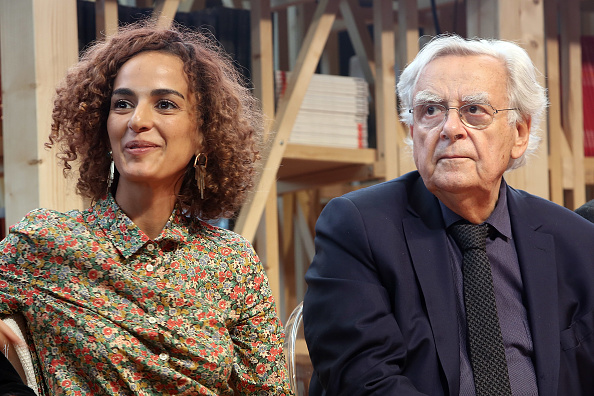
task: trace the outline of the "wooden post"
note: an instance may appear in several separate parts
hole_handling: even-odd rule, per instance
[[[235,230],[249,240],[253,239],[265,205],[266,200],[276,179],[276,175],[281,162],[293,126],[310,81],[319,60],[336,15],[339,0],[320,0],[317,7],[312,23],[305,38],[294,69],[288,81],[285,95],[279,102],[279,106],[272,129],[276,131],[272,143],[263,153],[264,162],[262,172],[249,202],[243,206],[237,220]]]
[[[45,207],[63,211],[83,207],[83,199],[75,194],[75,178],[65,179],[56,157],[56,151],[44,149],[50,131],[52,104],[56,84],[64,77],[67,68],[78,60],[78,51],[76,0],[0,0],[0,50],[2,58],[3,115],[6,224],[11,225],[17,222],[29,211],[38,207]]]
[[[572,180],[573,190],[572,199],[564,204],[570,209],[574,209],[582,205],[585,201],[585,180],[583,134],[583,107],[582,92],[581,47],[580,0],[567,0],[559,7],[561,38],[561,63],[562,89],[561,96],[563,105],[562,118],[562,124],[571,152]]]
[[[517,41],[528,53],[536,67],[542,74],[540,81],[541,85],[545,85],[544,74],[546,70],[544,28],[544,9],[541,1],[523,0],[475,0],[467,3],[468,37],[498,38],[506,40]],[[530,158],[526,166],[506,174],[506,180],[513,186],[545,198],[549,199],[548,146],[546,134],[547,128],[546,118],[541,121],[542,140],[540,148],[536,155]]]
[[[397,124],[395,84],[395,53],[394,20],[391,0],[377,0],[373,2],[374,40],[376,67],[375,101],[376,107],[376,125],[378,162],[384,171],[383,175],[385,179],[391,179],[399,176],[398,161],[398,141],[402,141],[403,137],[397,138]]]
[[[269,1],[265,0],[254,0],[251,4],[252,63],[252,75],[254,86],[254,93],[261,103],[263,112],[266,119],[264,140],[268,141],[270,137],[270,130],[271,122],[274,116],[274,76],[272,46],[272,16]],[[277,306],[277,311],[281,315],[282,301],[283,297],[281,292],[280,275],[277,194],[275,184],[272,184],[266,200],[266,204],[256,240],[258,249],[258,253],[265,267],[269,281]]]
[[[96,0],[95,3],[96,36],[98,39],[109,36],[117,32],[118,28],[118,4],[117,0]]]

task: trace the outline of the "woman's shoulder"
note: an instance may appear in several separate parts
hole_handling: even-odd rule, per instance
[[[44,208],[40,208],[29,211],[21,221],[10,227],[10,233],[37,234],[44,231],[46,232],[51,229],[63,231],[68,231],[80,226],[82,222],[82,216],[80,210],[73,210],[66,212],[61,212],[56,210]]]
[[[249,241],[241,235],[227,228],[212,224],[207,222],[201,221],[201,232],[204,238],[210,239],[213,243],[225,245],[231,247],[252,249],[252,247]]]

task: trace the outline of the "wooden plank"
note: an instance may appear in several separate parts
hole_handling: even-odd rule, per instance
[[[281,237],[282,271],[284,282],[284,309],[282,317],[286,317],[286,314],[291,312],[298,303],[295,298],[296,294],[295,256],[295,227],[294,223],[295,213],[295,194],[282,194],[282,214],[280,227],[282,230]]]
[[[282,194],[308,189],[317,188],[332,184],[359,181],[364,181],[373,179],[377,177],[377,172],[374,171],[374,165],[348,165],[339,167],[324,169],[314,173],[309,173],[280,180],[277,183],[278,192]]]
[[[349,0],[340,2],[340,10],[346,26],[353,48],[361,66],[365,79],[368,83],[372,91],[375,83],[375,66],[373,48],[373,42],[363,18],[356,17],[355,14],[359,15],[361,7],[359,5],[357,0]]]
[[[544,4],[547,65],[547,88],[549,100],[548,128],[549,132],[549,158],[550,200],[560,205],[564,205],[563,180],[562,148],[566,141],[565,135],[562,128],[561,120],[560,73],[559,67],[560,63],[559,55],[558,8],[558,4],[557,0],[546,0]]]
[[[377,147],[378,161],[384,164],[384,178],[391,179],[399,176],[398,163],[398,142],[404,140],[404,136],[397,136],[397,125],[395,85],[395,52],[394,23],[391,0],[378,0],[373,3],[374,27],[374,45],[376,65],[375,104]]]
[[[534,2],[530,0],[499,0],[499,37],[502,39],[515,41],[525,49],[536,67],[541,73],[538,82],[543,86],[547,85],[543,74],[546,70],[545,45],[544,9],[543,2]],[[507,181],[514,186],[525,190],[531,193],[548,199],[550,195],[548,154],[547,123],[546,117],[542,118],[540,127],[542,139],[539,150],[536,155],[529,158],[527,165],[506,175]]]
[[[573,174],[574,181],[572,202],[566,202],[566,206],[571,209],[575,209],[585,203],[584,154],[583,137],[583,103],[582,99],[581,64],[580,0],[566,0],[560,8],[561,63],[562,87],[562,101],[563,105],[562,122],[572,154]]]
[[[585,183],[589,185],[594,185],[594,157],[585,157],[584,161],[585,175]]]
[[[82,209],[84,204],[82,198],[76,195],[73,178],[65,179],[56,157],[56,149],[49,151],[44,148],[50,128],[53,98],[56,84],[62,79],[66,71],[78,58],[76,0],[0,0],[0,51],[2,55],[1,75],[2,83],[6,224],[10,225],[16,223],[30,210],[39,207],[46,207],[62,211],[77,208]]]
[[[544,34],[544,11],[542,2],[534,2],[530,0],[500,0],[496,1],[478,0],[474,2],[467,2],[467,23],[469,36],[490,37],[518,42],[528,53],[535,65],[543,74],[546,69]],[[547,139],[543,138],[540,150],[534,157],[530,158],[526,166],[506,174],[506,179],[509,184],[545,198],[549,198],[549,183],[547,145]],[[546,118],[541,125],[542,130],[547,131]],[[545,85],[544,77],[541,77],[540,84]]]
[[[318,0],[270,0],[270,3],[272,11],[274,12],[285,9],[291,6],[301,5],[307,3],[314,3]]]
[[[413,60],[419,51],[419,25],[418,16],[419,12],[416,0],[398,0],[398,38],[397,47],[399,56],[397,57],[399,70],[403,70],[405,66]],[[409,135],[409,129],[404,123],[397,121],[398,151],[398,173],[403,174],[416,169],[411,153],[410,147],[406,144],[405,140]]]
[[[95,3],[96,36],[98,38],[107,37],[117,32],[118,28],[118,0],[96,0]]]
[[[272,26],[271,13],[268,0],[254,0],[251,4],[250,16],[252,37],[252,77],[254,85],[254,94],[260,101],[266,120],[272,120],[274,116],[274,79],[272,44]],[[264,215],[259,228],[257,238],[259,255],[265,265],[270,284],[277,306],[277,310],[280,314],[282,307],[282,301],[280,277],[278,222],[278,213],[276,187],[272,185],[271,190],[267,198]],[[265,123],[264,139],[269,140],[270,122]]]
[[[235,230],[249,240],[253,239],[256,228],[264,208],[265,200],[276,178],[276,173],[281,162],[289,136],[306,91],[316,67],[335,19],[338,6],[338,0],[321,0],[318,4],[314,18],[305,38],[294,69],[290,76],[284,98],[280,100],[276,118],[272,129],[276,131],[272,144],[263,152],[263,170],[248,203],[243,206],[238,217]]]
[[[180,0],[155,0],[153,14],[153,18],[157,20],[157,25],[161,27],[167,27],[171,26],[180,3]]]
[[[194,0],[191,5],[190,8],[190,12],[202,10],[206,7],[206,0]]]
[[[329,161],[360,164],[374,164],[376,149],[352,149],[332,147],[306,145],[290,143],[286,146],[284,158],[320,161]]]

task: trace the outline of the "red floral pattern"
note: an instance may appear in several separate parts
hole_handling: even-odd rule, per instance
[[[263,268],[249,243],[237,234],[174,214],[158,238],[152,241],[122,212],[112,198],[108,197],[83,212],[72,211],[65,214],[41,209],[30,212],[23,221],[12,227],[9,235],[0,245],[0,313],[23,312],[30,330],[35,361],[45,393],[53,395],[110,394],[160,395],[165,394],[220,395],[290,395],[282,346],[284,335]]]

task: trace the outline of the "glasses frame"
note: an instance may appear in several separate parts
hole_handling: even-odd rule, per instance
[[[506,111],[519,110],[518,108],[514,108],[496,109],[491,105],[487,103],[469,103],[462,106],[456,107],[450,107],[437,103],[422,103],[416,105],[412,108],[408,110],[409,114],[413,114],[413,121],[414,119],[414,108],[421,105],[425,105],[436,106],[441,107],[445,109],[444,114],[445,114],[443,120],[440,124],[435,126],[434,128],[443,126],[447,119],[449,114],[449,110],[456,110],[458,114],[460,121],[466,126],[473,129],[480,130],[485,129],[490,126],[493,122],[495,115],[502,111]],[[464,108],[469,106],[486,106],[490,107],[494,111],[491,113],[491,119],[490,123],[485,125],[481,127],[472,125],[467,123],[460,112],[460,109]]]

